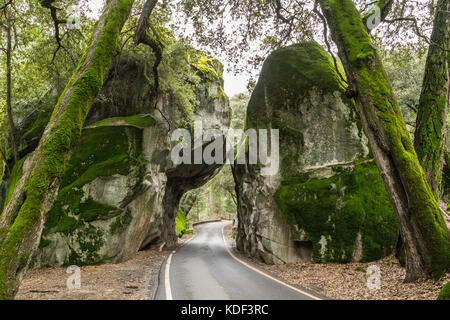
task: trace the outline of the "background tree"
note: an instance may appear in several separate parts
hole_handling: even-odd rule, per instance
[[[414,143],[415,148],[422,167],[424,168],[427,180],[437,201],[439,201],[442,193],[442,169],[444,162],[444,153],[446,134],[450,81],[449,75],[448,58],[450,51],[450,1],[446,0],[439,0],[435,9],[435,15],[433,28],[426,63],[422,91],[418,108],[418,112]]]
[[[6,101],[8,120],[10,140],[14,161],[17,162],[18,160],[17,141],[17,133],[16,127],[14,122],[14,118],[12,108],[12,57],[16,44],[13,45],[14,21],[14,16],[12,7],[14,2],[8,1],[1,7],[2,11],[3,19],[1,20],[0,27],[5,30],[6,38],[6,48],[0,48],[5,52],[6,58]]]

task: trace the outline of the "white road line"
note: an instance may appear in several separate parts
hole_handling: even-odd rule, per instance
[[[170,265],[173,254],[176,251],[173,251],[169,256],[166,263],[165,272],[165,286],[166,300],[173,300],[172,295],[170,283]]]
[[[169,256],[166,263],[164,275],[165,284],[166,300],[173,300],[170,283],[170,265],[173,254],[177,253],[176,252],[175,249]],[[180,248],[192,240],[195,236],[195,235],[189,239],[182,244],[179,248]]]
[[[314,295],[299,289],[284,282],[273,277],[243,261],[235,256],[231,251],[228,246],[224,230],[226,226],[226,225],[222,227],[222,236],[225,248],[231,257],[248,268],[260,274],[265,277],[274,281],[282,285],[295,291],[311,298],[315,300],[322,300],[322,299]]]

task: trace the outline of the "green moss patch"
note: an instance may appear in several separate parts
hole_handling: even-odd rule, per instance
[[[86,129],[84,130],[79,142],[72,152],[67,169],[61,183],[61,189],[68,187],[72,188],[81,186],[93,180],[99,176],[108,176],[114,174],[128,175],[130,169],[141,150],[141,145],[140,130],[135,128],[123,127],[105,127]],[[132,136],[134,141],[129,141],[129,136]],[[132,148],[130,155],[129,153],[130,143]]]
[[[336,70],[331,57],[316,41],[310,41],[297,44],[276,50],[266,60],[262,72],[263,83],[266,87],[279,88],[283,90],[271,90],[271,99],[279,103],[282,102],[287,105],[294,105],[298,102],[299,96],[308,94],[314,87],[325,93],[335,92],[338,91],[346,101],[350,101],[345,95],[345,89]],[[284,99],[276,99],[278,94]],[[345,74],[340,65],[341,74]]]
[[[439,294],[438,299],[439,300],[450,300],[450,282],[447,282],[447,284],[445,284]]]
[[[14,278],[9,276],[21,268],[24,257],[28,260],[30,252],[24,252],[25,256],[21,256],[21,260],[17,260],[17,251],[22,245],[25,239],[30,239],[30,233],[37,228],[41,218],[41,211],[49,188],[63,176],[66,168],[67,155],[79,137],[81,129],[92,102],[102,87],[105,73],[117,48],[117,43],[122,27],[130,13],[133,2],[132,0],[118,0],[117,5],[111,9],[97,43],[94,48],[90,63],[86,65],[87,50],[81,60],[72,78],[67,85],[54,110],[52,116],[61,111],[57,121],[52,127],[49,137],[42,143],[41,152],[41,160],[36,166],[26,184],[26,196],[12,225],[6,229],[0,231],[0,277],[0,298],[10,298],[14,296],[17,284]],[[64,107],[60,105],[70,87],[73,91]],[[7,235],[2,237],[1,234]]]
[[[117,117],[105,119],[98,122],[88,127],[90,128],[94,127],[113,126],[133,126],[137,128],[144,128],[156,125],[156,120],[149,115],[135,115],[128,117]]]
[[[60,187],[57,200],[49,213],[43,233],[44,237],[50,233],[59,232],[66,234],[72,234],[87,223],[116,214],[119,208],[98,202],[84,194],[82,187],[99,177],[106,177],[116,175],[128,175],[134,167],[139,166],[138,158],[141,151],[141,130],[133,127],[109,127],[103,126],[84,130],[79,143],[74,149]]]
[[[182,235],[185,234],[186,230],[186,217],[185,213],[180,210],[178,210],[178,213],[176,218],[175,219],[175,230],[178,237],[184,236]]]
[[[355,244],[359,233],[361,234],[362,252],[361,261],[374,261],[392,253],[396,242],[397,228],[396,220],[393,210],[376,165],[371,162],[367,162],[351,166],[336,166],[332,168],[335,175],[327,179],[310,179],[303,177],[284,182],[275,193],[275,201],[291,225],[297,227],[304,238],[313,242],[313,261],[320,262],[334,262],[345,263],[351,261],[355,248]]]
[[[207,80],[212,81],[222,80],[223,76],[223,65],[217,60],[208,56],[204,53],[200,51],[193,49],[189,54],[188,58],[190,65],[199,71],[201,76],[205,77]]]
[[[125,230],[126,227],[130,224],[132,220],[132,216],[130,211],[128,209],[124,214],[118,217],[110,226],[110,234],[117,234]]]
[[[11,198],[18,183],[22,176],[22,172],[23,164],[27,157],[23,157],[25,158],[20,159],[14,166],[12,170],[10,182],[6,199],[5,204],[5,208]]]
[[[50,119],[52,113],[52,109],[46,109],[48,110],[44,110],[40,111],[36,119],[32,124],[30,128],[22,135],[21,140],[27,143],[28,143],[33,140],[40,138],[46,127]]]

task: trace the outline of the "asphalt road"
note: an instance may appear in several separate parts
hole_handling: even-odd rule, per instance
[[[308,300],[322,298],[316,294],[299,287],[290,287],[267,273],[262,274],[261,269],[245,260],[232,250],[228,241],[222,234],[222,228],[231,222],[218,222],[203,225],[196,236],[190,241],[181,247],[167,259],[161,270],[159,285],[155,298],[162,300],[169,299],[182,300]]]

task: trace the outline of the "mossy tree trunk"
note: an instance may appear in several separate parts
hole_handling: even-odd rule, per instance
[[[61,178],[65,170],[67,156],[72,146],[79,136],[85,119],[93,101],[103,85],[103,77],[116,51],[120,32],[131,10],[133,0],[108,0],[91,39],[90,45],[81,60],[75,72],[61,96],[53,112],[52,117],[45,130],[38,146],[27,161],[22,177],[0,218],[0,299],[13,299],[19,287],[20,282],[28,268],[30,260],[39,243],[42,230],[47,214],[55,199]]]
[[[437,4],[431,41],[426,62],[425,71],[416,122],[416,126],[414,144],[419,160],[425,172],[427,180],[438,203],[442,195],[442,177],[443,167],[446,162],[444,155],[447,135],[447,118],[450,90],[450,65],[448,61],[450,54],[447,50],[450,46],[450,2],[444,0],[440,0]],[[404,254],[403,242],[399,234],[395,255],[403,264]]]
[[[349,82],[348,94],[354,97],[365,132],[368,138],[378,167],[397,217],[399,228],[405,247],[407,260],[405,281],[413,281],[423,277],[433,276],[438,278],[450,268],[450,233],[446,226],[436,200],[429,186],[406,127],[405,123],[380,59],[373,45],[359,12],[351,0],[318,0],[325,16],[334,41],[338,47],[340,56]]]
[[[424,79],[419,104],[416,126],[414,145],[420,162],[425,172],[427,180],[437,200],[440,200],[442,189],[441,185],[442,181],[442,166],[443,168],[446,128],[446,122],[448,106],[449,85],[448,62],[448,53],[446,49],[450,48],[450,1],[446,0],[439,0],[437,5],[432,35],[426,63]]]

